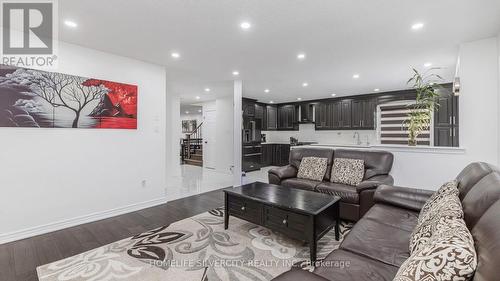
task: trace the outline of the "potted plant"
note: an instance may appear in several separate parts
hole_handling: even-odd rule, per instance
[[[438,99],[439,95],[438,88],[440,88],[438,82],[443,80],[442,77],[436,74],[432,73],[432,71],[438,68],[432,68],[422,74],[415,69],[413,69],[414,74],[407,82],[416,92],[416,99],[415,103],[409,106],[411,109],[403,125],[407,127],[408,135],[408,146],[416,146],[418,137],[422,131],[429,130],[431,124],[433,111],[439,106]]]

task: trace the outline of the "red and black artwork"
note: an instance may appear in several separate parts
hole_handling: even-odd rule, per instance
[[[58,73],[6,66],[2,65],[0,69],[0,127],[32,127],[55,128],[100,128],[137,129],[137,86]]]

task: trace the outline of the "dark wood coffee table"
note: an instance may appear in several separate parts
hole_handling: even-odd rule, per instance
[[[233,216],[282,233],[289,237],[309,243],[311,260],[312,262],[316,262],[316,253],[317,241],[335,226],[335,240],[339,240],[339,204],[340,197],[308,191],[259,182],[249,184],[236,187],[231,187],[224,189],[225,203],[225,229],[228,229],[229,216]]]

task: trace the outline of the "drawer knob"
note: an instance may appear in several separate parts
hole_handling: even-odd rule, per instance
[[[242,206],[241,209],[243,212],[245,210],[245,206]]]
[[[287,220],[285,218],[283,221],[283,224],[286,224],[287,222]]]

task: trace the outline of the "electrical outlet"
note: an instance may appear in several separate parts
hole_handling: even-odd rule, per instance
[[[147,187],[147,183],[146,180],[142,180],[141,183],[142,188],[146,188]]]

